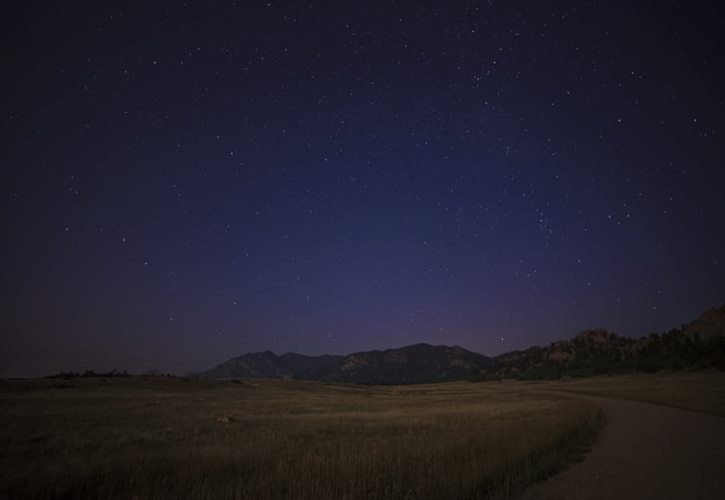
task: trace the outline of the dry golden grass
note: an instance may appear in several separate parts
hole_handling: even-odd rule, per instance
[[[602,421],[598,410],[590,403],[493,384],[467,383],[387,387],[368,387],[293,381],[214,382],[177,379],[82,379],[74,380],[0,381],[0,498],[228,498],[253,499],[481,498],[502,497],[518,492],[525,485],[550,474],[573,456],[590,440]]]
[[[522,388],[543,388],[569,391],[578,393],[644,401],[706,413],[725,416],[725,371],[701,371],[699,372],[664,372],[652,374],[639,374],[615,376],[604,376],[556,381],[521,383],[513,383],[512,387]]]

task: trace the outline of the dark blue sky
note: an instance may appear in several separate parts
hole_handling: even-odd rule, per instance
[[[0,375],[40,375],[62,370],[157,369],[181,373],[207,367],[249,350],[343,353],[422,342],[456,344],[490,355],[570,337],[586,327],[602,327],[630,336],[673,328],[725,299],[725,115],[725,19],[714,3],[664,2],[473,2],[205,2],[86,3],[28,2],[3,12],[3,35],[6,54],[2,101],[2,286],[0,290]]]

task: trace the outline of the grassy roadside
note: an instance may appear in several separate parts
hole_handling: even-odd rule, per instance
[[[559,390],[591,395],[636,400],[721,416],[725,416],[725,372],[717,371],[702,371],[700,372],[678,372],[595,377],[554,381],[518,383],[512,382],[512,388],[532,387]]]
[[[601,426],[602,416],[591,403],[489,384],[460,383],[389,387],[367,387],[288,381],[209,382],[174,379],[100,379],[66,381],[0,381],[0,498],[202,498],[430,498],[502,498],[519,492],[523,487],[558,470],[579,455]]]

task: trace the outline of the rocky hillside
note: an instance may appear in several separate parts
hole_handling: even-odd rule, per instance
[[[684,327],[684,332],[688,335],[692,337],[696,335],[703,339],[708,339],[714,337],[720,337],[725,336],[725,303],[719,307],[713,308],[705,312],[696,320]]]
[[[198,375],[211,378],[269,378],[288,377],[329,381],[374,384],[420,383],[455,379],[473,375],[479,375],[482,369],[490,363],[489,358],[456,346],[433,346],[426,344],[417,344],[396,349],[380,350],[355,353],[345,356],[306,356],[290,353],[279,356],[269,351],[247,354],[231,359],[226,362]]]
[[[477,375],[490,364],[490,359],[480,354],[472,352],[457,346],[434,346],[421,343],[396,349],[378,350],[356,353],[346,356],[334,367],[320,376],[323,380],[375,384],[406,383],[419,383],[458,379],[473,375]]]
[[[526,350],[507,353],[494,358],[491,366],[483,372],[485,378],[520,378],[524,379],[555,378],[563,376],[581,376],[638,371],[650,372],[664,370],[717,368],[725,369],[725,305],[705,312],[696,320],[680,329],[674,329],[662,334],[651,334],[647,337],[635,338],[620,336],[605,330],[589,330],[581,333],[571,340],[559,341],[544,347],[533,347]]]
[[[279,378],[284,377],[303,378],[316,378],[316,374],[338,364],[342,357],[333,355],[309,356],[292,353],[277,355],[270,351],[248,353],[231,359],[211,369],[197,375],[209,378]]]
[[[558,341],[545,347],[533,347],[526,350],[506,353],[495,358],[492,367],[485,372],[487,376],[506,378],[553,378],[565,375],[575,376],[589,374],[596,374],[636,368],[632,362],[638,351],[640,340],[618,336],[605,330],[589,330],[581,333],[571,340]]]

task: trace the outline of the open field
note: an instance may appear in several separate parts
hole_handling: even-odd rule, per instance
[[[520,390],[525,387],[551,389],[591,395],[642,401],[716,415],[725,416],[725,371],[701,371],[699,372],[682,372],[604,376],[556,381],[522,382],[507,382],[514,388]]]
[[[433,385],[370,387],[291,381],[205,381],[157,378],[0,381],[0,497],[5,498],[337,498],[498,498],[518,493],[525,485],[549,475],[577,456],[601,425],[601,414],[594,403],[493,383],[454,383]]]

